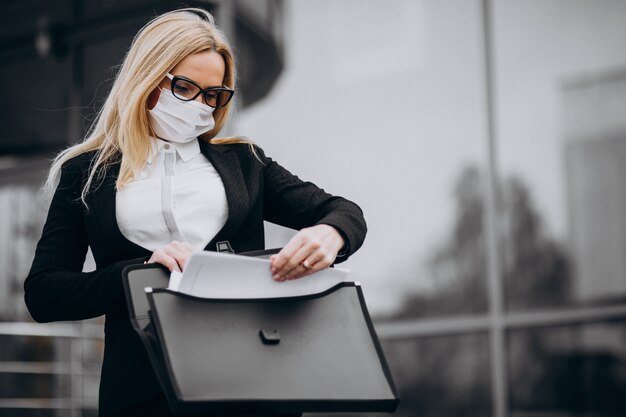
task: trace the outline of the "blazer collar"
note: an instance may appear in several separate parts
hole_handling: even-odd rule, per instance
[[[219,232],[206,246],[204,250],[215,251],[217,242],[230,239],[231,235],[241,226],[249,209],[249,198],[243,173],[236,152],[232,151],[230,146],[210,144],[201,139],[197,139],[200,150],[212,164],[222,179],[225,189],[229,211],[227,221]],[[113,242],[120,245],[123,250],[133,257],[147,256],[152,252],[127,239],[121,232],[117,223],[116,210],[116,197],[115,184],[119,173],[120,163],[119,161],[109,166],[102,184],[92,193],[92,209],[103,230],[107,233]]]

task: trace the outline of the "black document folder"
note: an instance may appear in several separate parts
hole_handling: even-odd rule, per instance
[[[356,283],[341,283],[321,294],[275,299],[215,299],[199,298],[167,290],[169,274],[166,268],[155,264],[126,267],[123,273],[131,321],[143,342],[172,411],[177,414],[213,412],[217,413],[240,412],[273,413],[331,412],[393,412],[399,400],[366,307],[360,285]]]

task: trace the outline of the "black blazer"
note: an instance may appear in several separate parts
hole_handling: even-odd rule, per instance
[[[95,152],[87,152],[63,164],[59,184],[55,192],[29,274],[25,281],[25,300],[32,317],[39,322],[79,320],[105,315],[105,347],[100,386],[100,417],[148,399],[161,391],[140,340],[132,328],[128,316],[120,272],[125,266],[142,263],[151,256],[152,252],[124,238],[118,227],[115,212],[115,182],[119,172],[119,161],[107,168],[103,181],[87,194],[87,209],[80,199],[80,193]],[[217,242],[227,240],[236,252],[264,249],[264,220],[297,229],[319,224],[328,224],[337,228],[346,241],[346,255],[335,262],[344,260],[362,245],[366,232],[366,226],[360,207],[346,199],[330,195],[311,183],[302,181],[258,150],[261,163],[245,144],[213,145],[199,139],[201,152],[209,159],[222,178],[226,190],[229,212],[228,221],[204,249],[214,251]],[[81,273],[89,245],[96,263],[96,271]]]

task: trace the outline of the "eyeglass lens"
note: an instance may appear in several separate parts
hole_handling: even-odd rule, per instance
[[[187,101],[194,99],[202,90],[197,85],[182,79],[175,79],[172,89],[173,94],[179,99]],[[225,89],[223,90],[218,89],[205,91],[203,94],[206,104],[212,107],[221,107],[227,104],[232,95],[231,91]]]

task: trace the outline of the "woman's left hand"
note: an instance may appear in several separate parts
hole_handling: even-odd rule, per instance
[[[274,280],[278,281],[282,281],[299,278],[329,267],[334,262],[337,255],[345,243],[343,238],[335,228],[329,225],[324,224],[320,224],[315,226],[303,229],[298,232],[279,253],[270,257],[270,268]]]

